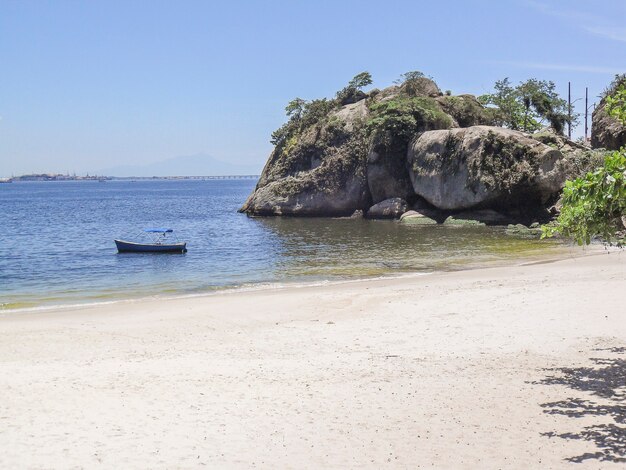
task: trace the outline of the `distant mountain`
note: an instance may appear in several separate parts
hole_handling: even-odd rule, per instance
[[[226,162],[204,154],[199,154],[188,156],[180,156],[149,164],[143,165],[124,165],[102,169],[96,173],[100,175],[124,177],[135,176],[161,176],[210,176],[233,175],[251,175],[260,174],[261,168],[261,164],[243,164]]]

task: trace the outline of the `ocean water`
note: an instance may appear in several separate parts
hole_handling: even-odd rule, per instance
[[[550,256],[562,253],[564,247],[556,242],[529,240],[508,236],[500,228],[425,226],[406,225],[395,221],[376,221],[343,219],[251,218],[236,212],[255,186],[254,180],[151,180],[147,181],[24,182],[0,185],[0,310],[103,301],[149,296],[191,294],[233,288],[364,278],[398,274],[458,269],[520,259]],[[172,227],[179,239],[188,243],[187,254],[117,254],[113,238],[136,239],[145,227]]]

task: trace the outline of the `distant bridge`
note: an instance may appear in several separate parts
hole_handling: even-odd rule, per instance
[[[259,179],[261,175],[218,175],[216,176],[160,176],[142,177],[138,176],[128,177],[116,177],[114,176],[100,177],[97,179],[106,180],[132,180],[136,181],[155,180],[226,180],[255,179]]]
[[[210,180],[219,179],[219,180],[226,179],[257,179],[261,176],[259,175],[226,175],[222,176],[212,176],[198,177],[198,179],[212,179]]]

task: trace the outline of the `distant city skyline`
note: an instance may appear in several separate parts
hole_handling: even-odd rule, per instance
[[[595,2],[514,0],[502,3],[485,0],[422,2],[391,0],[384,3],[371,1],[261,2],[144,1],[42,2],[25,0],[0,2],[0,177],[30,173],[93,173],[116,167],[149,167],[180,156],[209,155],[217,162],[261,170],[271,149],[270,134],[285,121],[284,108],[290,99],[330,97],[358,72],[369,70],[378,89],[388,86],[405,71],[419,70],[435,79],[442,90],[479,95],[491,91],[495,81],[508,76],[514,84],[531,77],[554,81],[561,96],[567,97],[567,82],[572,81],[572,97],[577,112],[584,113],[584,87],[588,86],[591,105],[616,74],[626,72],[626,1],[608,0]],[[582,122],[573,135],[580,136],[584,132]]]

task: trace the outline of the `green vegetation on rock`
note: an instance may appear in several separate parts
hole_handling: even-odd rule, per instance
[[[377,146],[388,152],[395,151],[405,154],[410,140],[418,133],[426,130],[445,129],[452,127],[453,121],[442,109],[438,102],[433,98],[421,96],[413,97],[404,94],[400,94],[395,97],[385,101],[374,103],[370,105],[371,116],[367,123],[368,134],[373,135]]]
[[[537,174],[538,161],[534,152],[514,139],[502,137],[490,131],[485,136],[481,150],[478,154],[478,158],[471,159],[468,163],[470,177],[474,184],[482,183],[489,190],[507,193],[511,194],[517,186],[527,183]]]
[[[521,238],[538,239],[542,237],[542,229],[538,226],[534,224],[530,227],[520,224],[509,224],[505,230],[505,234]]]
[[[291,138],[300,134],[305,130],[319,123],[329,115],[330,111],[336,107],[336,103],[332,100],[322,99],[307,101],[297,98],[289,103],[285,109],[289,120],[281,127],[272,133],[271,143],[279,148]]]
[[[467,95],[453,96],[447,95],[440,98],[440,102],[444,111],[455,119],[460,127],[468,127],[476,125],[493,125],[495,121],[495,113],[493,109],[482,106],[480,102],[472,95]]]
[[[616,119],[626,126],[626,74],[617,76],[607,92],[606,97],[606,111],[608,115]]]
[[[409,211],[409,213],[406,213],[401,217],[400,222],[405,224],[422,225],[438,225],[438,222],[434,219],[427,216],[419,213],[415,213],[414,211]]]
[[[454,216],[450,216],[444,221],[444,225],[451,226],[486,226],[486,223],[476,220],[471,219],[455,218]]]

